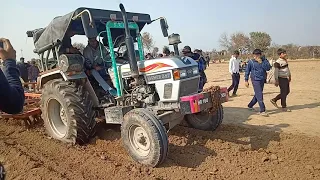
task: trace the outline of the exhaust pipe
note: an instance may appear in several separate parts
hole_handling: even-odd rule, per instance
[[[121,2],[119,6],[123,17],[123,19],[125,30],[125,34],[126,36],[125,41],[127,48],[129,59],[129,63],[131,71],[131,75],[135,80],[136,84],[138,82],[139,72],[138,68],[137,63],[134,46],[134,42],[133,38],[130,33],[130,30],[128,24],[127,14],[124,7],[122,3]]]

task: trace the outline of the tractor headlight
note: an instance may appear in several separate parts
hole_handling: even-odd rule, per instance
[[[175,70],[173,70],[173,76],[174,80],[179,80],[187,77],[187,71],[184,69],[179,69],[181,70],[177,69]]]
[[[192,68],[193,75],[198,75],[199,74],[199,70],[197,66],[196,66]]]
[[[180,78],[183,78],[187,77],[187,72],[184,68],[184,70],[180,70]]]

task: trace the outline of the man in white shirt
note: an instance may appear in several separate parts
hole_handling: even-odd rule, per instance
[[[236,96],[237,90],[239,85],[240,77],[239,71],[240,63],[240,59],[238,59],[240,53],[238,52],[240,51],[234,51],[234,52],[229,62],[229,72],[232,76],[232,85],[228,88],[228,92],[231,92],[229,91],[233,90],[233,92],[232,96]]]

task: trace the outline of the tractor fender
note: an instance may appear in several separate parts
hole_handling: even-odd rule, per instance
[[[51,80],[56,79],[62,78],[63,79],[66,81],[80,79],[86,79],[87,77],[85,73],[83,72],[82,72],[79,74],[72,75],[70,76],[65,73],[59,69],[57,68],[55,69],[49,70],[42,73],[40,75],[37,80],[39,87],[42,87],[46,83]]]
[[[90,83],[87,79],[87,75],[83,72],[82,72],[79,74],[72,75],[70,76],[65,73],[59,69],[53,69],[42,73],[41,73],[37,80],[38,86],[39,88],[43,88],[43,85],[47,83],[49,81],[55,79],[64,79],[64,81],[68,81],[80,79],[86,79],[85,83],[84,84],[85,89],[88,91],[92,101],[95,107],[99,106],[99,102],[98,98],[95,93]]]

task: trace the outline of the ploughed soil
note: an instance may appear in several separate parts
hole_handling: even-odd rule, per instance
[[[31,128],[27,128],[19,120],[0,120],[0,161],[4,164],[7,174],[7,179],[100,179],[173,179],[260,179],[320,179],[320,80],[318,76],[320,69],[320,61],[302,61],[289,63],[293,75],[288,103],[292,112],[282,112],[274,108],[269,101],[280,90],[270,85],[266,85],[265,96],[266,105],[271,117],[260,117],[251,112],[247,111],[246,106],[252,97],[252,88],[244,88],[243,75],[237,97],[232,97],[229,102],[224,104],[225,116],[223,124],[214,132],[208,132],[197,130],[180,125],[169,132],[169,153],[165,162],[158,168],[145,167],[132,161],[122,146],[119,126],[112,126],[100,125],[98,134],[87,146],[71,146],[47,137],[41,124]],[[230,84],[230,76],[227,71],[228,64],[211,64],[206,72],[208,77],[209,85],[219,85],[226,86]]]

